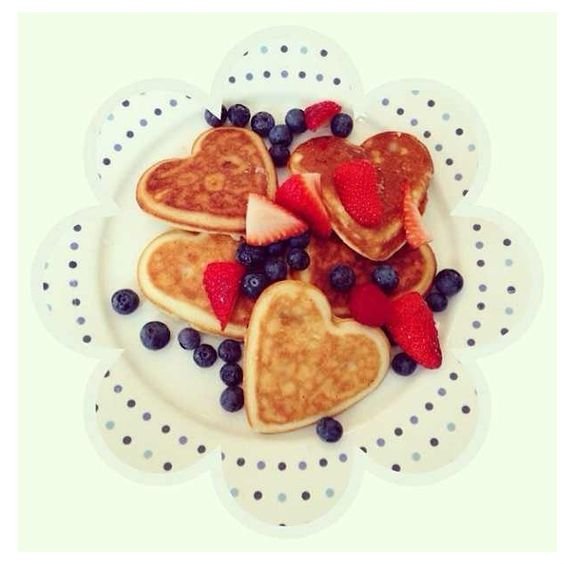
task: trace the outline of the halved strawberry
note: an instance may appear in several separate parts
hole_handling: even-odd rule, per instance
[[[310,130],[315,131],[322,125],[326,123],[335,115],[341,111],[341,107],[337,102],[326,100],[328,101],[322,101],[309,106],[304,110],[306,126]]]
[[[328,213],[321,199],[320,192],[320,174],[316,173],[306,173],[302,174],[295,174],[289,177],[276,191],[275,202],[293,213],[308,224],[314,233],[325,238],[329,237],[332,229]]]
[[[248,198],[246,217],[246,242],[252,245],[265,245],[304,233],[308,228],[306,224],[288,211],[265,197],[257,194],[251,193]]]
[[[353,318],[360,323],[374,327],[379,327],[385,324],[389,320],[391,313],[391,300],[375,284],[369,283],[365,283],[355,286],[351,291],[348,304]]]
[[[428,242],[432,239],[429,233],[425,227],[422,220],[422,216],[418,208],[413,199],[408,183],[404,181],[403,188],[404,192],[403,209],[403,223],[406,235],[406,239],[409,246],[413,248],[417,248]]]
[[[391,303],[391,315],[386,325],[387,329],[395,341],[411,358],[424,367],[433,369],[442,366],[442,354],[437,331],[432,312],[422,296],[416,292],[411,292],[393,299]]]
[[[383,212],[383,205],[380,195],[383,185],[383,179],[381,171],[375,167],[373,163],[366,159],[355,159],[341,163],[335,169],[333,175],[334,184],[338,195],[345,209],[353,219],[363,226],[368,227],[375,227],[381,220]]]
[[[217,318],[220,322],[221,330],[225,328],[230,318],[238,297],[240,282],[245,272],[244,266],[234,261],[226,261],[224,262],[213,262],[208,264],[204,270],[203,281],[203,285],[213,310]]]

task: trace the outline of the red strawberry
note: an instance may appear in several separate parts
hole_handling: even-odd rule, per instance
[[[291,175],[277,190],[275,200],[276,204],[280,205],[293,213],[307,223],[315,234],[326,238],[330,236],[332,230],[328,213],[321,199],[320,192],[320,176],[317,172]]]
[[[375,227],[381,220],[383,212],[383,206],[380,193],[383,188],[382,172],[370,161],[365,159],[355,159],[341,163],[334,169],[333,180],[339,197],[345,209],[353,219],[363,226],[368,227]]]
[[[337,103],[333,101],[321,101],[305,108],[304,112],[306,125],[309,130],[315,131],[322,125],[326,123],[335,115],[341,111],[341,106]]]
[[[227,262],[213,262],[208,264],[205,269],[203,277],[203,284],[212,308],[223,330],[227,324],[229,320],[239,294],[239,288],[240,282],[245,272],[244,266],[234,261]]]
[[[391,313],[391,300],[375,285],[371,283],[365,283],[354,287],[351,291],[348,304],[353,318],[360,323],[374,327],[379,327],[385,324],[389,320]]]
[[[391,316],[386,326],[396,343],[416,362],[427,368],[439,368],[442,363],[442,355],[437,331],[431,310],[421,295],[416,292],[410,292],[392,300]]]
[[[417,248],[430,241],[431,237],[429,233],[426,229],[423,223],[421,214],[413,199],[408,183],[405,181],[403,188],[404,192],[403,209],[403,222],[406,235],[406,239],[409,246],[413,248]]]
[[[308,228],[306,224],[302,221],[283,208],[277,205],[267,198],[258,194],[250,193],[248,199],[246,218],[246,239],[248,244],[255,245],[267,245],[273,242],[281,240],[304,233]]]

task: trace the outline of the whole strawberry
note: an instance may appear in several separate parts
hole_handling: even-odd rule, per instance
[[[238,297],[240,282],[245,272],[244,266],[234,261],[226,261],[224,262],[213,262],[208,264],[205,269],[203,279],[203,285],[211,305],[213,311],[220,322],[221,330],[225,328],[230,318]]]
[[[306,107],[304,111],[307,129],[314,131],[331,120],[331,118],[341,111],[341,106],[337,103],[333,101],[322,101]]]
[[[376,227],[381,220],[383,213],[383,205],[380,194],[383,189],[383,179],[381,171],[375,167],[371,161],[364,159],[354,159],[342,163],[335,168],[333,175],[334,184],[338,195],[347,213],[359,224],[366,227]]]
[[[442,354],[437,331],[432,312],[422,296],[416,292],[410,292],[392,300],[390,318],[386,324],[386,328],[396,343],[414,360],[419,364],[427,368],[434,369],[440,367],[442,363]]]

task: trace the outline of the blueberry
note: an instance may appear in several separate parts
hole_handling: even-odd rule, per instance
[[[412,374],[415,370],[417,366],[416,362],[404,352],[399,352],[401,353],[396,354],[392,361],[391,365],[393,370],[398,374],[404,376],[408,376]]]
[[[251,129],[256,133],[262,137],[267,137],[271,129],[274,127],[275,123],[273,116],[267,112],[259,112],[253,116],[251,120]]]
[[[278,242],[274,242],[267,246],[267,254],[270,256],[279,256],[283,254],[286,248],[286,242],[284,241],[280,241]]]
[[[256,299],[262,292],[266,288],[268,281],[266,277],[263,273],[257,272],[245,274],[241,282],[241,289],[244,295],[252,299]]]
[[[130,289],[121,289],[112,294],[111,303],[114,311],[120,314],[125,315],[130,314],[136,310],[139,305],[139,297],[136,292]]]
[[[340,422],[330,417],[324,417],[318,421],[316,427],[316,431],[318,435],[323,441],[330,442],[337,442],[341,437],[343,432],[343,428]]]
[[[282,167],[286,165],[289,159],[290,155],[290,151],[286,146],[280,145],[272,145],[269,149],[269,153],[273,162],[276,167]]]
[[[350,266],[340,264],[332,268],[329,274],[329,279],[332,287],[337,291],[346,292],[350,290],[355,283],[356,277],[354,272]]]
[[[226,120],[227,116],[227,109],[223,104],[221,107],[221,118],[216,116],[207,109],[205,110],[204,117],[205,121],[212,127],[218,127],[224,124]]]
[[[240,343],[234,340],[230,339],[226,339],[219,344],[218,350],[218,354],[221,359],[225,362],[236,362],[240,360],[242,352]]]
[[[236,127],[245,127],[249,121],[250,117],[250,113],[249,109],[245,106],[241,104],[235,104],[230,107],[227,112],[227,116],[232,125]]]
[[[199,366],[204,368],[209,367],[213,365],[217,359],[217,354],[215,350],[211,345],[205,344],[200,344],[194,351],[193,355],[193,359],[195,363]]]
[[[290,248],[303,248],[307,247],[310,241],[311,236],[309,231],[307,231],[302,234],[288,239],[288,244]]]
[[[292,248],[288,253],[287,258],[287,262],[290,269],[299,271],[304,270],[309,267],[310,261],[309,256],[306,251],[300,248]]]
[[[292,133],[301,133],[305,132],[307,128],[305,120],[305,116],[304,111],[298,108],[295,108],[288,111],[285,118],[285,122],[288,127]]]
[[[220,396],[220,404],[226,411],[233,412],[239,411],[243,407],[244,403],[244,394],[242,389],[238,386],[229,386],[224,389]]]
[[[171,334],[169,329],[164,323],[157,321],[152,321],[145,324],[140,331],[140,338],[143,345],[150,350],[158,350],[163,348],[169,343]]]
[[[220,370],[220,377],[223,382],[228,386],[237,386],[241,384],[243,379],[243,373],[241,368],[238,364],[232,363],[227,363],[222,366]]]
[[[291,144],[293,137],[292,133],[287,125],[275,125],[270,131],[268,135],[269,140],[273,145],[277,145],[288,146]]]
[[[338,113],[332,118],[331,123],[331,131],[333,134],[335,136],[344,138],[349,136],[352,131],[353,127],[353,122],[352,117],[345,113]]]
[[[455,269],[444,269],[437,274],[435,278],[434,284],[437,290],[446,296],[450,297],[458,293],[463,288],[463,277]]]
[[[432,290],[426,297],[426,301],[430,309],[434,312],[442,312],[447,308],[448,304],[448,299],[445,295],[440,292],[436,290]]]
[[[385,293],[391,293],[398,287],[399,279],[397,272],[391,265],[385,264],[380,264],[372,271],[372,281]]]
[[[272,257],[267,260],[265,264],[264,271],[266,276],[270,282],[274,282],[286,279],[288,271],[287,265],[285,261],[282,257]]]
[[[243,242],[238,247],[236,253],[236,260],[243,265],[248,267],[251,266],[258,267],[263,265],[266,255],[266,251],[264,247],[258,246],[252,246]]]
[[[194,329],[190,328],[183,328],[178,335],[178,341],[180,345],[183,349],[189,350],[193,350],[199,346],[201,338],[199,332]]]

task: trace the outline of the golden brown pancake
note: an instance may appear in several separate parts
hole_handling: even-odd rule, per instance
[[[138,182],[137,191],[137,201],[140,207],[148,213],[181,228],[197,231],[243,234],[245,230],[245,216],[248,193],[257,193],[272,198],[276,189],[276,173],[269,155],[261,138],[253,132],[242,128],[222,127],[205,131],[194,143],[191,155],[184,158],[174,158],[160,161],[147,170]]]
[[[318,288],[300,281],[282,281],[271,286],[260,295],[251,316],[245,346],[245,372],[244,385],[246,414],[251,427],[259,432],[274,433],[292,430],[313,423],[322,417],[336,414],[362,399],[380,384],[388,370],[390,359],[390,343],[381,330],[368,327],[351,320],[341,320],[332,317],[328,301]]]
[[[295,274],[299,279],[313,284],[322,290],[330,302],[334,315],[341,317],[350,317],[350,312],[348,306],[349,292],[339,292],[332,287],[329,280],[329,274],[332,268],[340,263],[349,266],[354,270],[357,285],[371,281],[372,270],[380,263],[368,259],[358,254],[333,235],[328,240],[312,237],[307,249],[310,256],[310,268]],[[384,263],[392,265],[398,274],[399,280],[398,286],[390,295],[395,296],[412,291],[417,291],[423,295],[427,293],[432,284],[436,271],[436,260],[433,252],[427,244],[417,249],[413,249],[405,245]]]
[[[354,145],[343,139],[330,136],[312,138],[296,148],[290,159],[289,166],[292,173],[317,172],[321,173],[321,187],[323,200],[328,210],[333,228],[344,242],[358,253],[372,260],[385,260],[402,247],[405,242],[405,234],[402,221],[403,209],[403,192],[402,183],[404,179],[408,181],[415,202],[423,214],[425,206],[427,189],[433,172],[432,162],[427,148],[412,135],[398,132],[384,132],[369,138],[359,147]],[[337,165],[345,161],[360,158],[369,158],[382,170],[384,188],[381,194],[384,211],[380,224],[375,227],[365,227],[356,222],[346,211],[339,198],[333,182],[333,172]]]
[[[223,331],[211,308],[202,283],[204,269],[209,262],[234,260],[237,243],[231,236],[218,234],[196,233],[178,230],[173,230],[160,235],[147,246],[140,257],[138,265],[138,280],[141,291],[147,298],[161,309],[186,321],[194,327],[205,332],[237,338],[244,336],[254,302],[242,295],[238,299],[230,321]]]

